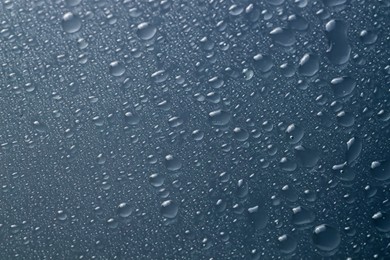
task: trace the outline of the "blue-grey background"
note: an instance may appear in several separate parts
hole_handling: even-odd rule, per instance
[[[322,259],[390,259],[390,143],[389,136],[390,108],[390,1],[386,0],[159,0],[1,0],[0,9],[0,259]]]

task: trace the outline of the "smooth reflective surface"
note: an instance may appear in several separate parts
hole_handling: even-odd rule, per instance
[[[62,0],[42,1],[2,0],[0,6],[0,259],[325,259],[390,259],[390,185],[390,54],[390,2],[386,0],[262,0],[257,1],[175,0]]]

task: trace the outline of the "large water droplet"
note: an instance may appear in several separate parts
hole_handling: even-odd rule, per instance
[[[82,24],[81,22],[81,18],[77,15],[70,12],[68,12],[64,14],[62,18],[62,22],[61,22],[63,30],[67,33],[74,33],[80,30]]]
[[[323,0],[321,1],[325,4],[324,5],[331,7],[333,7],[344,4],[348,1],[346,0]]]
[[[289,28],[293,29],[294,30],[301,31],[305,31],[308,29],[309,25],[309,24],[306,19],[301,16],[294,14],[295,15],[290,15],[288,18],[288,24]]]
[[[133,212],[133,208],[129,205],[125,203],[121,203],[121,205],[120,203],[117,209],[117,213],[120,217],[125,218],[129,217],[132,213]]]
[[[320,158],[320,154],[317,150],[309,148],[307,148],[303,146],[296,146],[294,150],[295,150],[295,153],[296,157],[301,164],[305,167],[306,167],[310,168],[315,166],[319,160]]]
[[[375,227],[378,231],[387,233],[390,232],[390,214],[383,212],[377,212],[377,213],[373,215],[372,219]]]
[[[137,35],[140,39],[144,40],[148,40],[152,39],[155,35],[157,31],[157,28],[153,25],[149,23],[145,22],[141,23],[137,26]]]
[[[139,123],[141,119],[139,115],[135,113],[131,112],[126,112],[124,116],[125,118],[125,122],[126,124],[134,126],[139,124]]]
[[[280,160],[279,164],[280,168],[285,171],[290,172],[294,171],[297,167],[297,165],[294,161],[289,159],[285,157],[284,157]]]
[[[122,76],[125,72],[125,68],[123,64],[117,61],[114,61],[110,63],[109,68],[110,74],[117,77]]]
[[[268,4],[270,4],[276,6],[283,4],[285,0],[266,0]]]
[[[363,30],[360,34],[360,39],[364,44],[369,45],[373,44],[377,41],[378,37],[377,33],[376,33],[372,31]]]
[[[34,129],[40,133],[46,133],[49,129],[47,125],[41,121],[33,121],[33,125]]]
[[[389,160],[386,160],[382,161],[375,161],[371,163],[371,173],[374,178],[380,181],[384,181],[390,179],[390,162]]]
[[[270,36],[273,41],[277,44],[284,47],[289,47],[295,44],[296,41],[294,33],[292,30],[285,28],[277,27],[270,32]]]
[[[201,141],[203,139],[204,135],[204,134],[201,130],[197,129],[198,130],[194,130],[192,133],[192,138],[197,141]]]
[[[253,57],[254,63],[255,68],[259,69],[261,72],[265,73],[271,70],[274,65],[272,58],[268,55],[258,54]]]
[[[284,198],[291,202],[296,202],[298,199],[298,195],[295,189],[292,187],[288,185],[286,185],[282,187],[281,194]]]
[[[220,110],[216,110],[209,113],[209,119],[212,125],[217,126],[222,126],[226,125],[230,122],[231,116],[230,112],[229,111],[218,109]]]
[[[179,170],[182,166],[182,164],[179,158],[175,157],[172,155],[169,155],[165,156],[165,165],[167,169],[171,171],[175,171]]]
[[[241,178],[238,182],[237,187],[238,185],[237,191],[237,195],[239,198],[243,198],[247,196],[249,191],[249,187],[247,182],[242,179]]]
[[[294,124],[292,124],[287,127],[286,132],[287,139],[290,144],[297,144],[302,139],[304,135],[304,131],[301,127]]]
[[[79,5],[81,2],[81,0],[65,0],[66,5],[70,6],[71,7]]]
[[[337,115],[336,120],[337,118],[337,123],[341,126],[346,127],[350,127],[354,125],[355,121],[354,115],[351,113],[343,111],[340,111]]]
[[[327,55],[329,59],[333,64],[337,65],[341,65],[347,63],[350,57],[351,48],[348,42],[347,31],[347,27],[344,21],[338,20],[330,20],[326,25],[326,35],[328,39],[329,43],[329,48],[327,51]]]
[[[249,219],[249,221],[253,224],[256,229],[264,229],[267,225],[269,217],[266,211],[259,208],[259,206],[255,206],[248,209]]]
[[[171,219],[176,217],[179,209],[179,207],[177,203],[171,200],[166,200],[161,204],[161,208],[160,211],[163,216]]]
[[[301,59],[299,63],[298,71],[301,75],[310,77],[315,75],[318,72],[319,68],[319,60],[320,62],[319,56],[318,56],[314,54],[305,54]]]
[[[346,159],[349,165],[351,163],[358,158],[361,152],[362,148],[362,144],[363,144],[361,139],[356,137],[352,137],[347,143]]]
[[[319,249],[325,251],[331,251],[337,248],[339,245],[341,241],[341,237],[339,231],[335,228],[331,226],[326,224],[323,224],[316,227],[315,228],[312,237],[313,244]]]
[[[315,214],[310,210],[302,206],[298,206],[300,207],[293,208],[292,223],[295,225],[307,225],[312,223],[315,219]]]
[[[164,176],[160,174],[153,174],[149,176],[149,181],[153,187],[160,187],[164,184],[164,180],[165,180]]]
[[[68,218],[68,217],[65,211],[61,210],[60,209],[57,213],[57,219],[61,221],[62,222],[66,221]]]
[[[280,236],[278,239],[279,244],[278,245],[281,252],[285,254],[290,254],[295,251],[295,250],[297,246],[297,242],[295,238],[289,235],[285,235],[287,234]]]
[[[246,141],[249,137],[249,134],[246,130],[239,127],[237,127],[233,129],[233,135],[235,139],[242,142]]]
[[[351,94],[355,88],[356,84],[356,81],[350,77],[344,76],[346,77],[340,77],[332,79],[331,83],[331,87],[336,98],[342,98]]]

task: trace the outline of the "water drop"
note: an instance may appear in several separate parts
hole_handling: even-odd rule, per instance
[[[124,116],[125,117],[124,119],[126,124],[129,125],[134,126],[139,124],[140,120],[141,120],[139,115],[135,113],[131,112],[126,112]]]
[[[337,248],[339,245],[341,241],[341,237],[339,231],[335,228],[331,226],[326,224],[323,224],[316,227],[315,228],[312,237],[313,244],[319,249],[325,251],[331,251]]]
[[[278,239],[279,244],[278,242],[279,249],[282,253],[286,254],[290,254],[295,251],[295,250],[297,246],[297,242],[295,238],[289,235],[285,235],[287,234],[280,236]]]
[[[71,6],[69,7],[73,7],[79,5],[81,2],[81,0],[65,0],[66,5]]]
[[[209,119],[212,125],[215,126],[222,126],[226,125],[230,122],[231,116],[230,112],[229,111],[218,109],[220,110],[216,110],[209,113]]]
[[[347,142],[347,144],[346,159],[349,165],[351,163],[358,158],[361,152],[362,148],[362,141],[360,138],[354,137]]]
[[[280,168],[285,171],[290,172],[294,171],[297,167],[297,165],[294,161],[289,159],[285,157],[284,157],[280,160],[279,164]]]
[[[66,213],[62,210],[59,210],[57,213],[57,219],[61,221],[62,222],[66,221],[68,217]]]
[[[284,47],[289,47],[295,44],[296,41],[294,33],[292,30],[285,28],[277,27],[270,32],[270,36],[273,41],[277,44]]]
[[[305,31],[308,29],[309,25],[309,24],[306,19],[301,16],[294,14],[295,15],[290,15],[288,18],[288,24],[289,28],[290,28],[297,31]]]
[[[269,217],[266,211],[259,208],[259,206],[255,206],[248,209],[249,219],[250,223],[252,223],[256,229],[264,229],[267,225],[269,218]]]
[[[319,56],[318,56],[314,54],[305,54],[301,59],[299,63],[298,71],[301,75],[309,77],[313,76],[318,72],[319,68],[319,63],[320,61]]]
[[[47,125],[41,121],[33,121],[33,125],[34,129],[40,133],[46,133],[49,129]]]
[[[363,30],[360,34],[360,39],[364,44],[369,45],[373,44],[377,41],[378,37],[378,36],[375,32],[371,31]]]
[[[153,25],[149,23],[145,22],[141,23],[137,26],[137,35],[140,39],[144,40],[148,40],[152,39],[155,35],[157,31],[157,28]]]
[[[172,155],[168,155],[166,156],[165,157],[165,164],[166,168],[170,171],[175,171],[179,170],[182,166],[181,160],[177,158]]]
[[[293,149],[295,150],[295,155],[299,162],[305,167],[306,167],[310,168],[315,166],[319,160],[320,158],[320,154],[317,150],[309,148],[307,148],[303,146],[297,146]]]
[[[246,141],[249,137],[249,133],[246,130],[239,127],[235,127],[233,130],[233,135],[236,140],[242,142]]]
[[[308,225],[315,221],[315,216],[313,212],[310,210],[302,206],[300,206],[292,209],[293,213],[292,218],[292,223],[295,225],[301,226],[304,225]]]
[[[278,6],[284,3],[285,0],[266,0],[268,4],[276,6]]]
[[[388,233],[390,232],[390,214],[383,212],[377,212],[377,213],[373,215],[372,220],[374,225],[377,230],[381,232]]]
[[[165,179],[163,175],[159,174],[155,173],[157,174],[153,174],[149,176],[149,181],[152,186],[158,188],[156,187],[161,187],[164,183],[164,181]]]
[[[296,202],[298,199],[299,198],[297,193],[295,189],[294,188],[289,186],[290,185],[286,185],[282,187],[281,194],[284,198],[291,202]]]
[[[332,79],[331,83],[331,87],[336,98],[342,98],[351,94],[355,88],[356,84],[356,81],[350,77],[346,76],[342,77],[340,77]]]
[[[254,63],[255,68],[259,69],[261,72],[265,73],[271,70],[274,65],[272,58],[270,55],[262,54],[258,54],[253,57]]]
[[[117,212],[118,216],[123,217],[121,218],[126,218],[130,216],[132,214],[133,210],[131,206],[125,203],[120,203],[117,208]]]
[[[375,161],[371,163],[371,175],[376,179],[380,181],[385,181],[389,179],[390,179],[390,161],[388,160],[384,160],[382,161]]]
[[[61,22],[63,30],[67,33],[74,33],[80,30],[81,26],[81,18],[77,15],[70,12],[68,12],[64,14],[62,18],[62,22]]]
[[[350,127],[354,125],[355,121],[354,115],[348,112],[342,111],[340,111],[337,115],[337,123],[341,126],[346,127]]]
[[[125,72],[125,68],[123,64],[117,61],[114,61],[110,63],[109,67],[109,71],[112,76],[116,76],[117,77],[122,76]]]
[[[341,20],[330,20],[326,25],[326,35],[328,39],[329,43],[329,47],[327,51],[327,55],[329,59],[332,63],[336,65],[340,65],[344,64],[349,61],[351,50],[351,48],[348,42],[347,31],[347,27],[345,22]]]
[[[229,14],[233,16],[237,16],[241,14],[243,12],[244,8],[241,6],[237,5],[233,5],[229,7]]]
[[[204,135],[204,134],[201,130],[197,129],[198,130],[194,130],[192,133],[192,138],[196,141],[201,141],[203,139]]]
[[[248,183],[242,179],[241,178],[238,182],[237,187],[238,185],[237,192],[237,196],[240,198],[244,198],[248,195],[249,189]]]
[[[299,142],[300,142],[304,135],[304,131],[301,127],[294,124],[292,124],[288,126],[285,133],[286,133],[287,139],[290,144],[296,144]]]
[[[165,200],[161,205],[160,213],[161,211],[161,213],[164,217],[172,219],[176,217],[179,209],[179,207],[177,203],[171,200]]]

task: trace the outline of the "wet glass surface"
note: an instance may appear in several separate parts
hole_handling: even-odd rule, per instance
[[[349,259],[390,259],[390,105],[390,0],[384,0],[158,0],[0,0],[0,259]]]

